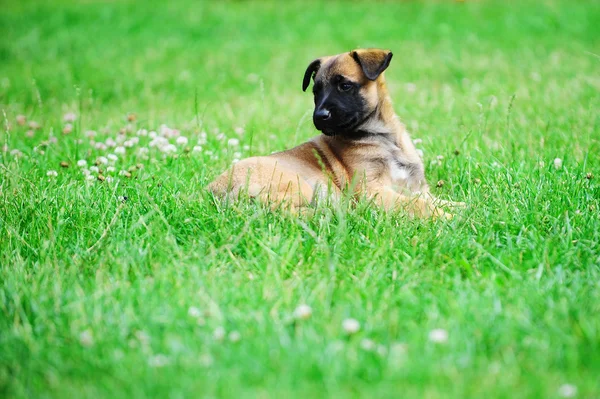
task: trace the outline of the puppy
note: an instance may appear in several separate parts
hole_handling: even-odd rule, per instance
[[[442,204],[453,205],[446,201],[435,200],[430,194],[424,174],[424,166],[405,128],[395,113],[385,82],[384,73],[392,59],[391,51],[376,49],[359,49],[350,52],[319,58],[309,64],[304,76],[302,88],[305,92],[313,78],[314,107],[313,123],[322,134],[294,148],[269,155],[244,159],[219,176],[207,188],[216,196],[237,198],[242,193],[260,200],[274,208],[283,206],[293,210],[299,210],[323,199],[338,200],[345,189],[353,195],[363,195],[387,210],[401,210],[418,217],[452,217],[438,206]]]

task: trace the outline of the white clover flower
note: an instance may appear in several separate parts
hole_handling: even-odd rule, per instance
[[[117,135],[116,141],[118,144],[122,144],[125,140],[126,142],[126,136],[124,135],[119,135],[118,137]]]
[[[235,331],[230,332],[229,335],[229,340],[234,343],[239,342],[241,339],[241,334],[237,331],[233,330]]]
[[[577,392],[577,387],[574,385],[570,384],[566,383],[568,384],[564,384],[559,387],[558,392],[561,397],[567,398],[571,398],[576,396]]]
[[[92,331],[89,329],[87,329],[82,332],[81,332],[79,336],[79,340],[82,346],[86,347],[90,347],[94,344],[94,340]]]
[[[193,152],[202,152],[203,147],[199,145],[193,147]]]
[[[75,113],[71,112],[64,114],[63,119],[64,122],[73,122],[76,120],[76,116]]]
[[[98,173],[99,172],[99,168],[98,167],[94,165],[95,166],[91,166],[89,169],[90,171],[94,173]]]
[[[86,175],[86,180],[91,181],[97,180],[96,179],[96,177],[90,174],[91,175]]]
[[[105,141],[105,145],[108,147],[115,147],[117,145],[116,141],[111,138],[109,138]]]
[[[366,351],[372,351],[376,349],[376,345],[375,342],[370,339],[366,338],[361,340],[360,345],[361,349],[365,350]]]
[[[148,135],[148,131],[145,129],[139,129],[136,134],[138,135],[136,136],[146,136]]]
[[[113,166],[107,166],[106,168],[106,172],[109,173],[114,173],[116,170],[117,169]]]
[[[161,148],[169,144],[169,140],[163,137],[157,136],[157,137],[150,141],[149,146],[152,147],[156,147]]]
[[[158,354],[149,358],[149,362],[148,363],[150,367],[156,368],[160,368],[165,366],[169,364],[169,360],[168,357],[162,354]]]
[[[347,318],[349,319],[345,319],[342,323],[343,330],[348,334],[353,334],[359,331],[360,329],[360,324],[357,320],[352,318]]]
[[[236,134],[241,135],[242,135],[246,132],[245,131],[244,127],[236,127],[234,130]]]
[[[196,307],[192,306],[188,308],[188,314],[190,317],[197,318],[202,316],[202,313],[200,309]]]
[[[95,148],[99,150],[103,150],[102,151],[107,149],[108,148],[105,144],[101,142],[97,142],[96,144],[95,142]]]
[[[88,169],[82,169],[82,171],[81,171],[84,176],[87,176],[91,174],[90,170]]]
[[[246,151],[250,150],[250,146],[248,145],[243,145],[243,147],[242,147],[244,151]]]
[[[225,329],[222,327],[218,327],[214,330],[213,334],[213,338],[217,341],[221,341],[224,339],[225,335]]]
[[[294,317],[297,319],[305,320],[310,318],[312,314],[312,309],[309,305],[305,304],[301,304],[295,309],[294,313]]]
[[[88,138],[92,138],[96,137],[97,133],[96,131],[92,130],[88,130],[83,134]]]
[[[148,133],[148,137],[150,137],[152,139],[156,138],[157,136],[158,138],[158,135],[156,131],[151,131]]]
[[[557,169],[557,170],[562,168],[563,160],[559,158],[555,158],[553,162],[554,164],[555,169]]]
[[[58,172],[55,170],[48,170],[47,172],[47,176],[52,177],[54,177],[58,176]]]
[[[181,136],[177,138],[176,141],[177,144],[182,146],[187,145],[188,141],[188,138],[184,136]]]
[[[25,116],[26,115],[17,115],[16,117],[16,121],[18,125],[23,126],[25,125],[27,120]]]
[[[150,341],[150,337],[146,332],[139,330],[137,330],[134,334],[135,336],[142,345],[148,345]]]
[[[118,159],[118,157],[114,154],[108,154],[107,157],[109,161],[116,162]]]
[[[177,151],[177,147],[176,146],[172,144],[168,144],[160,148],[161,151],[165,153],[175,152]]]
[[[223,133],[221,133],[216,136],[217,140],[222,141],[226,138],[226,135]]]
[[[240,159],[242,156],[241,152],[234,152],[233,155],[234,158]]]
[[[104,165],[108,163],[108,158],[104,157],[105,156],[101,156],[97,158],[97,162],[101,164],[105,164]]]
[[[213,364],[214,360],[212,356],[209,354],[204,354],[200,356],[199,361],[200,359],[200,364],[204,367],[209,367]]]
[[[434,329],[430,331],[428,336],[430,341],[436,343],[446,343],[448,340],[448,332],[444,329]]]
[[[87,166],[87,161],[85,159],[81,159],[77,161],[77,166],[79,167],[83,167]]]
[[[125,154],[126,150],[125,147],[121,146],[119,146],[115,148],[114,151],[115,154],[121,154],[119,155]]]
[[[111,176],[106,176],[105,179],[106,182],[109,183],[113,182],[114,180],[115,179]]]

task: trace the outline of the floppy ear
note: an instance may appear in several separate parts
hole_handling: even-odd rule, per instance
[[[393,55],[391,51],[387,50],[373,49],[352,50],[351,55],[361,68],[366,77],[370,80],[376,80],[379,75],[389,66]]]
[[[319,59],[315,59],[317,60],[312,61],[307,68],[304,75],[302,88],[305,92],[308,87],[310,83],[311,78],[313,78],[316,73],[319,69],[321,65],[321,60]]]

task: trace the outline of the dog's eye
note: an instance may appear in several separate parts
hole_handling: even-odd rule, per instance
[[[340,91],[348,91],[353,87],[352,84],[345,82],[343,82],[338,85]]]

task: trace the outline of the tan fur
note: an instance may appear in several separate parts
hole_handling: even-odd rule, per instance
[[[321,58],[321,66],[314,78],[326,84],[332,76],[339,75],[361,84],[360,95],[377,112],[362,125],[365,130],[383,133],[359,139],[349,139],[342,136],[318,136],[294,148],[267,156],[244,159],[219,176],[207,188],[218,197],[231,196],[236,199],[243,193],[259,199],[273,208],[280,207],[297,210],[327,197],[334,200],[339,199],[343,190],[351,188],[354,194],[363,194],[384,208],[389,210],[404,209],[411,215],[422,217],[452,217],[437,206],[438,202],[429,194],[429,189],[423,173],[423,164],[404,126],[395,114],[382,74],[373,81],[368,80],[350,52],[334,56]],[[356,50],[364,62],[381,62],[381,57],[387,53],[382,50]]]

